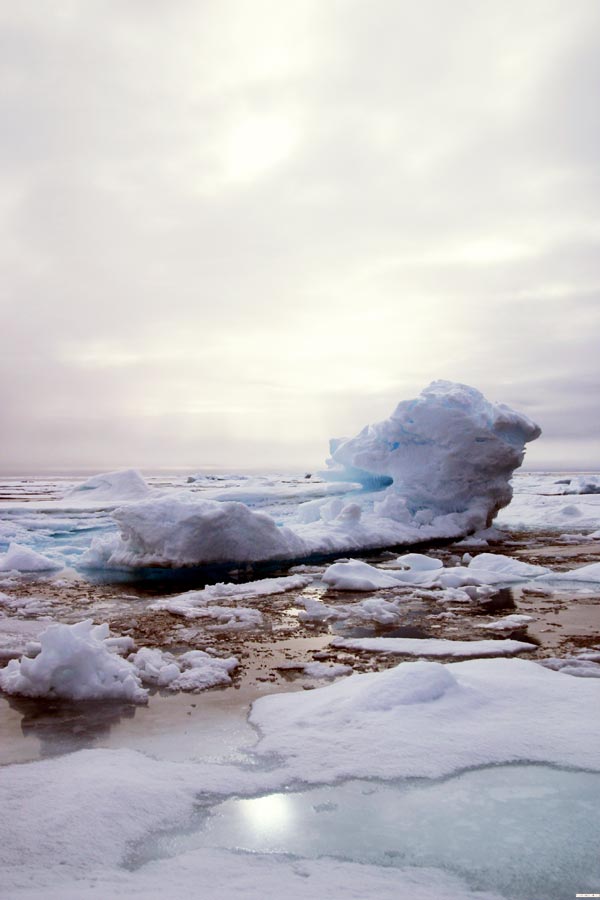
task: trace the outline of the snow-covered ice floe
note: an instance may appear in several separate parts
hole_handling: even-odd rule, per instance
[[[76,701],[118,700],[145,704],[149,694],[142,684],[167,688],[172,691],[200,691],[209,688],[231,684],[231,673],[240,665],[235,657],[221,658],[200,650],[192,650],[177,657],[159,650],[144,647],[124,660],[119,654],[132,650],[133,642],[129,637],[110,636],[108,624],[95,625],[91,619],[72,625],[53,623],[40,633],[36,642],[29,642],[20,660],[12,659],[0,672],[0,690],[8,694],[32,697],[43,697]]]
[[[541,429],[526,417],[501,404],[492,404],[475,388],[438,380],[425,389],[417,399],[401,402],[389,418],[366,428],[354,438],[332,441],[328,472],[330,478],[363,485],[363,490],[346,497],[326,497],[299,505],[296,516],[287,519],[285,526],[239,502],[199,499],[192,493],[150,498],[118,508],[113,515],[122,533],[95,540],[81,562],[87,567],[138,568],[150,566],[182,567],[204,564],[292,559],[400,544],[408,545],[437,538],[459,538],[489,526],[499,509],[511,502],[511,474],[523,461],[525,443],[538,437]]]
[[[517,640],[475,640],[471,641],[429,638],[394,638],[377,637],[373,638],[333,638],[332,646],[368,652],[375,652],[396,655],[473,658],[510,656],[536,650],[537,646],[531,643]]]
[[[208,616],[215,610],[214,603],[220,601],[228,601],[236,603],[280,594],[293,590],[301,590],[312,581],[311,577],[298,574],[282,577],[268,578],[240,584],[230,583],[218,583],[197,591],[192,591],[152,603],[149,608],[156,610],[164,610],[190,618]],[[239,613],[242,608],[238,606],[234,608],[218,607],[220,609],[228,609],[231,615],[234,609]],[[257,613],[251,609],[246,612]]]
[[[346,778],[441,777],[466,768],[506,762],[527,761],[600,770],[600,719],[596,713],[600,699],[600,682],[596,679],[574,679],[531,662],[517,659],[477,660],[444,664],[433,662],[408,662],[378,673],[356,674],[325,688],[301,694],[280,694],[261,698],[252,705],[251,721],[261,732],[258,751],[285,760],[287,777],[318,783]]]

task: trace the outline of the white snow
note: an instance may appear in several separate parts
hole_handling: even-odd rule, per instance
[[[61,569],[62,565],[40,554],[28,547],[11,542],[6,553],[0,555],[0,572],[8,572],[12,571],[25,572],[43,572]]]
[[[250,721],[260,729],[259,753],[280,755],[287,762],[286,777],[317,783],[352,777],[380,778],[439,777],[470,767],[503,762],[529,761],[600,770],[600,718],[597,714],[600,697],[599,680],[570,678],[534,663],[516,659],[469,660],[445,665],[433,662],[409,662],[374,674],[356,674],[323,688],[301,694],[273,695],[254,701]]]
[[[472,641],[426,638],[335,638],[332,642],[332,646],[363,651],[412,656],[421,656],[475,658],[509,656],[537,649],[535,644],[514,640],[476,640]]]
[[[11,660],[5,668],[0,670],[0,689],[10,694],[38,697],[55,697],[79,701],[83,700],[120,699],[138,703],[147,701],[147,693],[142,687],[137,673],[133,665],[110,651],[108,624],[94,625],[93,620],[85,620],[74,625],[52,624],[40,635],[41,652],[33,659],[23,656],[20,661]]]

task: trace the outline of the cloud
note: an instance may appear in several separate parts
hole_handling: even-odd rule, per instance
[[[329,435],[356,431],[438,376],[465,381],[532,414],[567,461],[589,460],[597,435],[598,331],[599,252],[598,203],[598,6],[593,0],[506,2],[357,3],[194,2],[64,2],[50,16],[28,1],[1,11],[2,85],[0,112],[8,126],[0,152],[0,255],[3,352],[0,361],[4,462],[8,466],[198,465],[221,460],[233,465],[311,465],[324,456]],[[544,465],[543,438],[535,450]]]

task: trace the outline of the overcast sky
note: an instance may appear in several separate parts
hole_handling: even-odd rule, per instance
[[[600,3],[596,0],[173,0],[22,0],[0,4],[0,62],[1,468],[10,470],[178,466],[314,466],[325,458],[329,436],[354,433],[439,377],[468,383],[532,416],[545,431],[528,455],[531,466],[600,464]]]

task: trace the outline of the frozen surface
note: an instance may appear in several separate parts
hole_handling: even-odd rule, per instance
[[[443,664],[432,662],[405,663],[375,674],[355,674],[330,686],[299,695],[278,695],[261,698],[253,705],[251,719],[263,736],[257,748],[264,754],[274,754],[285,761],[289,777],[315,783],[354,777],[437,777],[484,764],[524,761],[539,762],[600,770],[600,721],[596,711],[600,698],[599,680],[572,678],[528,661],[513,659],[492,659]]]
[[[515,640],[476,640],[472,641],[425,638],[335,638],[332,642],[333,646],[363,651],[412,656],[421,656],[475,658],[508,656],[536,650],[536,644]]]
[[[600,880],[600,861],[597,851],[600,828],[589,814],[600,802],[600,775],[584,772],[563,771],[543,766],[514,765],[469,771],[439,782],[400,782],[385,786],[371,781],[357,781],[295,793],[285,792],[254,799],[229,800],[218,806],[204,828],[177,842],[177,849],[207,847],[243,849],[256,853],[288,853],[307,859],[325,855],[388,866],[442,866],[446,870],[467,877],[472,888],[500,891],[511,897],[565,900],[577,891],[592,890]],[[165,850],[174,849],[174,842],[164,841]]]

